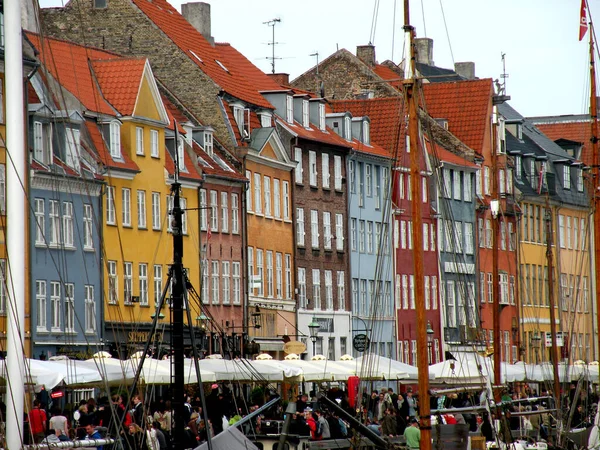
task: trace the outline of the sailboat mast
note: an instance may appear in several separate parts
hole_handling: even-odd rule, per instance
[[[410,25],[409,0],[404,0],[404,25],[406,52],[403,83],[404,87],[405,103],[408,113],[408,128],[407,145],[410,155],[411,192],[412,236],[414,246],[413,257],[415,284],[417,347],[417,356],[419,395],[419,411],[421,436],[420,445],[420,450],[431,450],[431,431],[429,385],[429,369],[427,331],[424,298],[425,300],[423,238],[423,224],[422,211],[419,139],[418,104],[418,83],[415,75],[416,69],[414,43],[414,28]]]
[[[491,152],[492,174],[492,198],[491,202],[492,218],[492,231],[493,235],[492,250],[492,269],[493,275],[492,294],[495,304],[493,304],[493,315],[494,351],[493,355],[494,367],[494,381],[497,386],[501,384],[501,348],[500,314],[501,310],[500,301],[499,276],[499,216],[498,177],[497,149],[498,141],[498,117],[497,106],[494,105],[494,111],[492,129],[492,147]],[[495,398],[496,402],[500,401],[500,390],[495,392]]]
[[[8,288],[9,296],[7,316],[7,359],[6,363],[7,371],[6,444],[7,449],[21,449],[23,442],[24,381],[26,377],[24,363],[25,327],[25,288],[26,282],[25,233],[27,229],[26,200],[23,188],[26,173],[24,91],[21,16],[21,1],[8,1],[4,6],[5,48],[5,81],[6,103],[6,162],[7,182],[6,189],[10,194],[7,202],[6,217],[8,218],[6,243],[8,259]]]
[[[554,383],[554,395],[556,406],[558,419],[560,422],[561,416],[561,398],[559,374],[558,366],[559,362],[559,352],[557,344],[557,338],[556,317],[554,291],[554,274],[552,246],[553,242],[552,227],[552,212],[549,200],[549,196],[547,193],[546,200],[546,212],[545,216],[546,224],[546,253],[548,273],[548,289],[550,316],[550,326],[552,343],[550,347],[551,357],[553,369]]]
[[[592,163],[593,185],[592,191],[594,206],[594,235],[595,239],[594,252],[594,259],[597,277],[595,282],[596,302],[596,313],[600,318],[600,277],[598,277],[598,269],[600,266],[600,243],[596,241],[600,236],[600,196],[598,191],[598,187],[600,182],[600,175],[598,145],[598,129],[596,79],[593,34],[593,25],[590,20],[589,41],[590,73],[590,107],[591,129]],[[600,333],[597,329],[597,351],[600,352]]]

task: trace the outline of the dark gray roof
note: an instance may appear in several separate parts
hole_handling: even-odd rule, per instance
[[[460,81],[467,79],[457,74],[454,70],[441,68],[434,66],[421,63],[416,63],[417,70],[422,76],[426,78],[431,82],[443,82]]]
[[[264,146],[269,139],[271,135],[275,130],[274,128],[270,127],[263,127],[261,128],[255,128],[251,133],[250,142],[249,146],[257,151],[261,151]]]
[[[535,124],[559,123],[578,122],[586,122],[590,120],[590,114],[572,114],[570,115],[539,116],[529,117],[526,119]]]

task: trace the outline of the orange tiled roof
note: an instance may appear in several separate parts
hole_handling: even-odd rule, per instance
[[[122,153],[123,161],[115,161],[110,155],[110,151],[107,147],[102,135],[96,123],[91,120],[85,120],[85,126],[95,147],[101,162],[107,167],[115,169],[120,169],[139,172],[139,168],[136,163],[131,160],[125,153]]]
[[[478,168],[477,164],[474,163],[465,158],[454,153],[444,148],[440,145],[432,146],[430,141],[426,139],[426,145],[428,153],[434,158],[442,162],[445,162],[457,165],[463,167]]]
[[[583,144],[581,155],[581,160],[588,165],[592,165],[592,149],[590,144],[591,140],[591,127],[589,119],[574,121],[563,122],[559,121],[552,123],[536,123],[534,118],[533,121],[535,126],[550,139],[554,141],[562,138],[581,143]]]
[[[433,119],[448,119],[448,130],[462,141],[467,146],[481,153],[490,118],[492,97],[494,92],[492,79],[481,79],[464,81],[424,84],[423,89],[425,100],[425,110]]]
[[[373,70],[378,76],[384,80],[390,85],[395,88],[400,90],[402,85],[401,79],[400,81],[401,76],[395,72],[387,66],[380,64],[376,64],[373,68]]]
[[[133,115],[143,75],[146,59],[142,58],[116,58],[107,60],[96,60],[91,62],[95,74],[98,82],[105,97],[122,115],[127,116]]]
[[[233,170],[231,171],[225,170],[204,151],[197,142],[194,141],[192,147],[195,154],[203,160],[198,163],[202,167],[202,171],[209,176],[213,176],[238,180],[242,181],[247,180],[244,176],[234,169],[231,165],[225,161],[223,162]]]
[[[201,175],[196,168],[186,150],[184,153],[184,159],[186,171],[180,171],[179,174],[180,179],[184,179],[198,181],[203,180]],[[174,174],[174,161],[169,151],[165,151],[166,156],[165,159],[165,168],[171,176]]]
[[[235,97],[252,104],[267,108],[272,108],[269,102],[260,95],[256,87],[251,85],[245,74],[238,71],[234,65],[228,67],[227,62],[217,46],[213,47],[172,5],[165,0],[132,0],[135,5],[183,51],[205,73],[225,91]],[[221,62],[226,68],[221,67],[217,61]]]
[[[115,111],[105,99],[99,89],[88,64],[88,59],[94,60],[103,59],[114,59],[116,55],[105,51],[87,47],[61,40],[50,38],[44,38],[42,47],[39,35],[27,32],[27,36],[40,53],[40,60],[44,66],[61,85],[79,99],[86,109],[92,111],[115,116]]]

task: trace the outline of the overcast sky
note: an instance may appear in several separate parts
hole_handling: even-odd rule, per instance
[[[506,53],[507,92],[512,98],[511,103],[523,116],[584,113],[589,104],[589,73],[587,35],[583,42],[578,42],[580,0],[411,0],[411,22],[416,28],[418,37],[431,37],[434,41],[433,60],[438,67],[453,68],[454,62],[475,61],[476,76],[498,78],[502,72],[501,54]],[[341,47],[355,53],[356,46],[373,42],[379,63],[389,58],[397,63],[403,58],[403,0],[380,0],[374,33],[372,34],[375,0],[209,0],[212,6],[212,33],[217,42],[229,42],[265,72],[271,72],[270,60],[272,28],[262,23],[277,18],[282,20],[275,26],[276,56],[283,58],[275,61],[277,72],[288,72],[293,79],[316,64],[316,56],[308,56],[318,51],[321,61]],[[589,0],[592,17],[600,13],[600,0]],[[40,0],[42,6],[61,6],[67,0]],[[181,0],[170,0],[180,11]]]

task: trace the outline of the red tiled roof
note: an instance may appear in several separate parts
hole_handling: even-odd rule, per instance
[[[145,58],[117,58],[108,60],[96,60],[91,62],[95,74],[98,82],[105,97],[122,115],[127,116],[133,115],[141,83],[146,62]]]
[[[28,103],[30,104],[41,103],[41,101],[38,96],[32,84],[33,83],[27,83],[27,91]]]
[[[88,63],[88,59],[94,60],[103,59],[114,59],[116,54],[52,38],[44,38],[42,47],[39,35],[27,32],[27,36],[40,53],[40,60],[44,66],[61,85],[79,99],[87,110],[115,116],[115,111],[103,97],[94,79]]]
[[[247,180],[243,175],[238,172],[232,167],[232,171],[228,171],[224,169],[215,161],[201,148],[199,144],[194,141],[192,146],[194,153],[207,163],[203,164],[201,161],[199,164],[202,168],[202,170],[206,175],[211,176],[223,177],[243,181]],[[232,166],[224,161],[230,168]]]
[[[428,153],[434,158],[442,162],[445,162],[457,165],[463,167],[478,168],[477,164],[474,163],[465,158],[447,150],[440,145],[432,146],[430,141],[426,139],[426,145]]]
[[[589,120],[567,121],[562,121],[558,120],[554,123],[536,123],[534,118],[533,121],[535,126],[550,139],[554,141],[562,138],[581,143],[583,144],[581,155],[580,159],[587,165],[592,165],[592,149],[590,144],[591,140],[591,126]]]
[[[390,85],[395,88],[400,90],[402,85],[401,79],[400,81],[401,76],[395,72],[387,66],[380,64],[376,64],[373,68],[373,70],[378,76],[384,80]]]
[[[492,110],[492,97],[494,93],[492,79],[462,81],[438,83],[429,83],[422,85],[425,99],[425,110],[433,119],[448,119],[448,130],[469,147],[481,153]]]
[[[110,151],[107,147],[102,135],[96,123],[91,120],[86,120],[85,123],[86,128],[90,136],[92,142],[98,154],[100,161],[107,167],[115,169],[120,169],[139,172],[139,168],[136,163],[131,160],[125,153],[122,153],[123,161],[115,161],[110,155]]]
[[[321,131],[318,127],[311,123],[309,125],[309,129],[305,128],[296,122],[290,124],[280,119],[281,124],[299,136],[299,138],[336,146],[343,147],[348,149],[353,147],[353,143],[349,142],[338,135],[332,130],[328,128],[324,131]]]
[[[228,67],[227,62],[220,52],[217,46],[213,47],[174,7],[165,0],[132,0],[135,5],[183,51],[206,74],[225,91],[235,97],[252,104],[267,108],[272,108],[269,102],[259,94],[257,88],[251,85],[243,72],[239,72],[235,66]],[[225,65],[226,70],[217,63],[218,61]],[[191,52],[195,53],[202,61],[198,60]]]
[[[201,175],[196,168],[187,152],[184,152],[185,167],[187,171],[179,171],[179,178],[184,179],[198,181],[203,180]],[[172,157],[169,151],[165,151],[166,156],[165,161],[165,168],[169,174],[174,175],[174,162]]]

